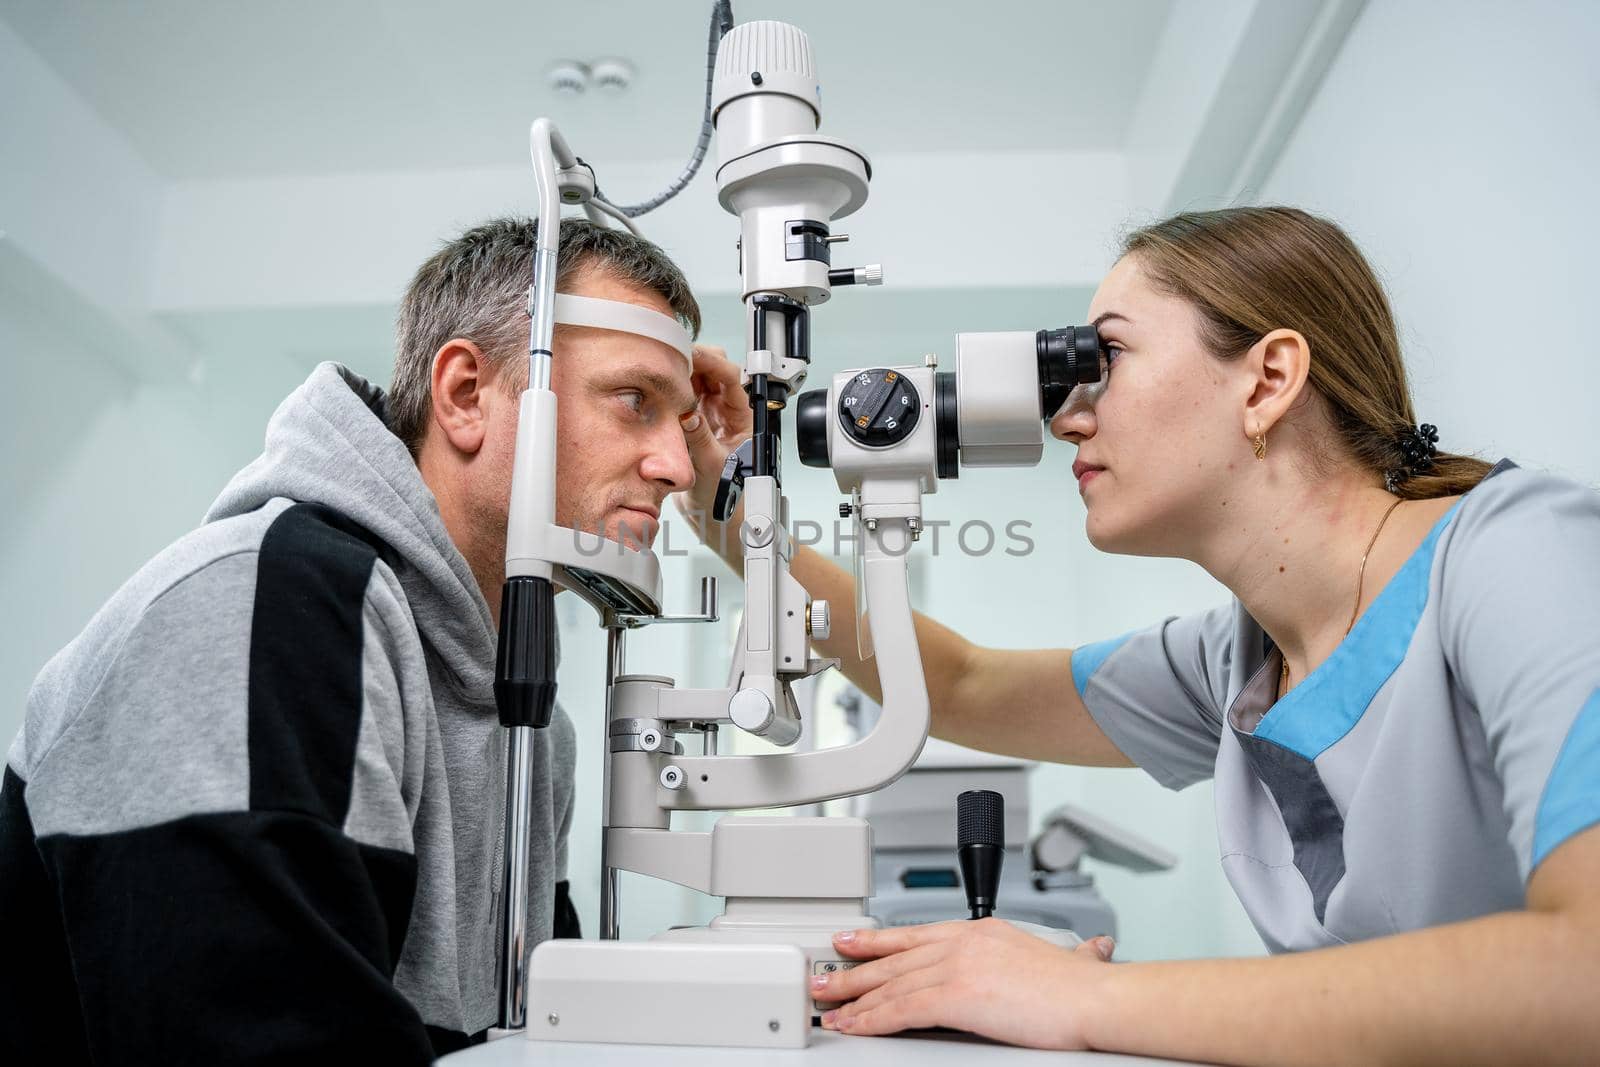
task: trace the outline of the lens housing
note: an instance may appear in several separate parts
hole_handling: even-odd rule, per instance
[[[801,463],[809,467],[826,468],[830,465],[830,448],[828,439],[829,389],[817,389],[801,393],[795,403],[796,446]]]
[[[1039,330],[1036,335],[1036,345],[1040,399],[1040,419],[1049,420],[1060,408],[1073,388],[1081,384],[1093,384],[1101,379],[1101,363],[1100,342],[1096,327],[1091,324],[1051,330]]]
[[[958,395],[956,375],[952,372],[940,372],[935,375],[936,453],[936,474],[941,479],[951,479],[959,477],[960,457],[960,432]]]

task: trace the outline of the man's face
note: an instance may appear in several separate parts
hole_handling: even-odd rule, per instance
[[[551,388],[558,395],[556,521],[565,527],[594,532],[635,548],[648,548],[658,530],[661,505],[668,494],[690,488],[695,478],[679,418],[696,406],[688,361],[677,351],[657,341],[633,334],[595,328],[557,325],[553,345]],[[672,317],[671,305],[659,294],[598,270],[587,270],[566,290],[577,295],[636,304]],[[495,451],[504,457],[504,482],[509,504],[510,457],[513,453],[517,419],[497,420]]]

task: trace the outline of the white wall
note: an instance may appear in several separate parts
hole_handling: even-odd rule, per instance
[[[1600,483],[1600,363],[1597,359],[1592,307],[1600,287],[1600,216],[1594,209],[1600,162],[1600,5],[1564,0],[1511,4],[1376,0],[1368,5],[1260,195],[1260,201],[1296,204],[1340,220],[1373,261],[1387,285],[1401,327],[1419,418],[1440,426],[1442,447],[1564,471],[1590,484]]]
[[[46,660],[75,636],[102,603],[152,555],[194,526],[229,477],[258,453],[269,414],[302,377],[301,369],[285,364],[235,365],[198,382],[135,386],[102,362],[73,359],[60,324],[46,324],[24,334],[16,317],[0,321],[0,347],[5,366],[19,370],[0,410],[6,424],[8,485],[18,483],[21,503],[0,522],[0,602],[8,609],[0,647],[0,732],[7,746],[20,725],[27,689]]]

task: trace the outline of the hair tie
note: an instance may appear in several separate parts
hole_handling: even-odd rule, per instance
[[[1390,493],[1395,492],[1400,484],[1433,468],[1439,437],[1437,426],[1425,423],[1399,432],[1395,439],[1395,443],[1402,456],[1402,462],[1386,474],[1385,487]]]

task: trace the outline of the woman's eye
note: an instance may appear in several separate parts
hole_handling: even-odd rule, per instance
[[[1103,372],[1108,371],[1123,351],[1120,346],[1112,344],[1102,344],[1101,349],[1102,357],[1101,359]]]

